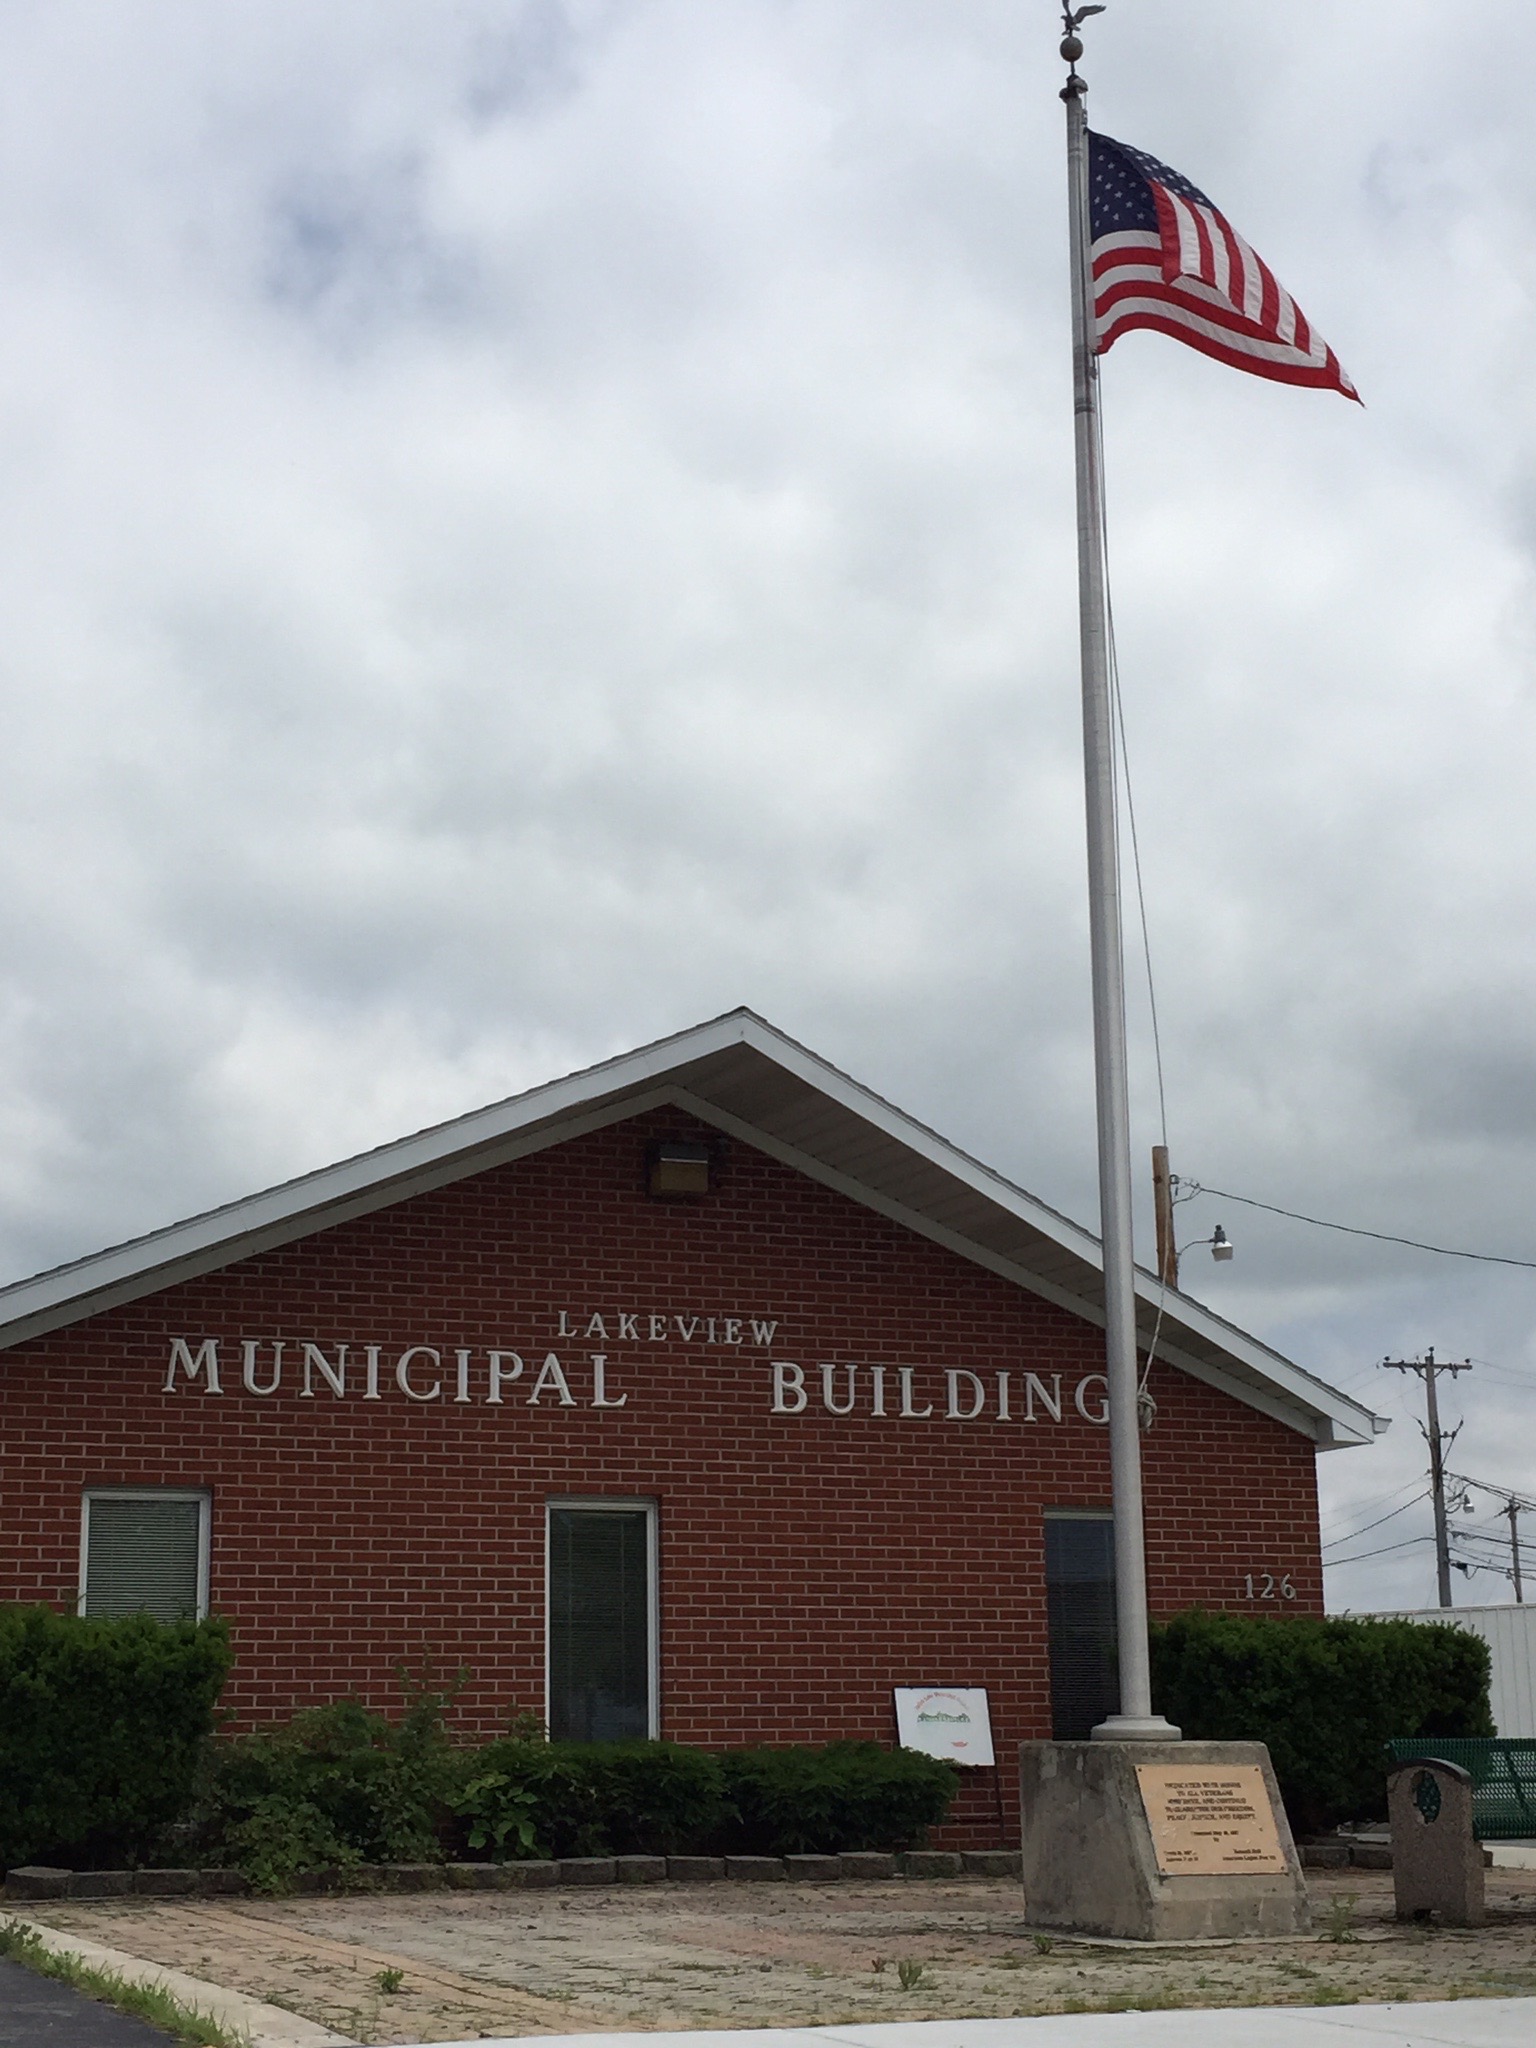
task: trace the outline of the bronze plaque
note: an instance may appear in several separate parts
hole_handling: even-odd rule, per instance
[[[1172,1875],[1284,1874],[1288,1869],[1262,1770],[1256,1765],[1136,1765],[1136,1773],[1160,1873]]]

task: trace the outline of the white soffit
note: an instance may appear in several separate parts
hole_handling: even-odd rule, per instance
[[[0,1290],[0,1350],[126,1302],[663,1104],[674,1103],[931,1239],[1097,1323],[1102,1323],[1102,1285],[1098,1239],[918,1123],[746,1010],[739,1010],[597,1066]],[[1311,1437],[1322,1447],[1369,1442],[1385,1425],[1368,1410],[1180,1293],[1163,1302],[1160,1356]],[[1144,1343],[1156,1322],[1160,1290],[1156,1276],[1138,1271],[1139,1318]]]

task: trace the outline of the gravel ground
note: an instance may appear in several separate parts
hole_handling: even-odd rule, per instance
[[[1161,1947],[1092,1945],[1032,1935],[1017,1885],[973,1881],[827,1885],[677,1884],[571,1892],[324,1897],[275,1901],[120,1901],[27,1908],[30,1917],[298,2011],[364,2043],[444,2041],[505,2034],[806,2025],[1167,2007],[1352,2003],[1536,1994],[1536,1873],[1489,1871],[1490,1925],[1476,1932],[1398,1926],[1393,1917],[1389,1873],[1311,1873],[1315,1934],[1290,1940]]]

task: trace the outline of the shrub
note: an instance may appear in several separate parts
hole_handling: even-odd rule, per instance
[[[281,1889],[299,1870],[358,1862],[434,1861],[442,1855],[442,1836],[469,1753],[451,1750],[443,1723],[444,1696],[424,1691],[415,1695],[404,1717],[393,1723],[350,1699],[300,1713],[284,1727],[217,1744],[203,1791],[201,1832],[209,1851],[241,1869],[262,1889]]]
[[[943,1820],[958,1786],[958,1772],[952,1764],[909,1750],[888,1750],[873,1742],[837,1742],[824,1747],[750,1748],[725,1752],[721,1758],[727,1800],[734,1813],[727,1826],[727,1848],[734,1853],[773,1855],[867,1849],[896,1850],[920,1844],[927,1828]]]
[[[1302,1834],[1385,1813],[1385,1742],[1395,1737],[1490,1736],[1495,1732],[1488,1705],[1489,1652],[1480,1638],[1452,1626],[1354,1618],[1264,1618],[1192,1609],[1153,1631],[1153,1688],[1156,1705],[1192,1739],[1262,1741],[1268,1745],[1292,1827]]]
[[[612,1854],[675,1854],[713,1841],[726,1819],[725,1775],[719,1757],[708,1751],[659,1740],[590,1745],[584,1762],[593,1786],[601,1831]]]
[[[96,1867],[139,1861],[151,1853],[157,1834],[186,1809],[230,1659],[226,1627],[219,1621],[166,1624],[144,1615],[85,1619],[40,1607],[0,1606],[0,1820],[0,1868],[45,1858],[67,1865]]]
[[[509,1858],[675,1852],[713,1842],[726,1818],[720,1761],[708,1751],[660,1741],[583,1744],[510,1738],[477,1750],[455,1802],[466,1847]]]
[[[478,1751],[456,1800],[465,1846],[501,1857],[548,1857],[711,1850],[763,1854],[910,1846],[948,1810],[957,1782],[953,1766],[906,1751],[888,1751],[873,1743],[839,1743],[822,1748],[746,1749],[719,1754],[665,1742],[590,1744],[505,1740]]]
[[[578,1857],[608,1852],[607,1815],[602,1803],[600,1770],[595,1760],[605,1746],[523,1739],[514,1735],[475,1751],[470,1773],[454,1804],[467,1830],[465,1837],[470,1848],[490,1848],[497,1857],[520,1858]]]
[[[283,1729],[217,1745],[205,1785],[200,1838],[207,1852],[239,1867],[262,1889],[281,1890],[303,1869],[433,1859],[448,1851],[508,1860],[699,1850],[779,1854],[809,1849],[905,1848],[946,1813],[958,1780],[953,1766],[905,1751],[888,1751],[873,1743],[713,1752],[667,1742],[550,1743],[524,1732],[475,1749],[450,1749],[430,1698],[397,1725],[350,1701],[303,1713]]]

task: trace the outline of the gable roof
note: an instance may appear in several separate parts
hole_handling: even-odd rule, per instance
[[[0,1350],[175,1284],[659,1106],[675,1105],[935,1242],[1102,1327],[1101,1249],[1097,1238],[914,1120],[744,1008],[619,1057],[0,1290]],[[1366,1408],[1178,1291],[1164,1293],[1155,1274],[1137,1269],[1138,1319],[1143,1345],[1150,1340],[1161,1304],[1158,1356],[1330,1448],[1368,1442],[1388,1425]]]

